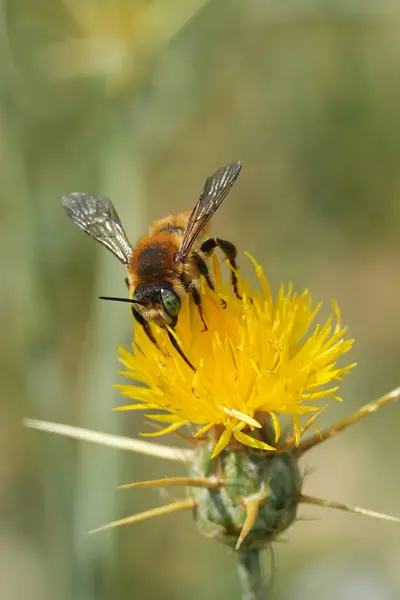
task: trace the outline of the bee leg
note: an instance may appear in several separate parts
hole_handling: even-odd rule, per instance
[[[169,329],[167,329],[168,336],[170,341],[172,345],[185,362],[193,371],[196,371],[195,367],[192,364],[186,356],[173,335]]]
[[[135,319],[143,328],[147,336],[156,347],[161,351],[161,350],[156,340],[148,322],[135,308],[132,304],[131,307],[132,314]]]
[[[170,329],[167,329],[168,336],[170,341],[172,345],[188,366],[194,371],[196,371],[195,367],[192,364],[188,359],[184,353],[176,339],[171,332]],[[170,326],[171,329],[174,329],[177,323],[178,317],[176,316]]]
[[[128,277],[125,277],[125,282],[128,289],[129,291],[130,287],[129,281]]]
[[[213,281],[211,279],[207,265],[203,258],[197,253],[194,253],[195,262],[198,269],[200,273],[205,279],[209,287],[213,291],[218,295],[218,293],[215,288]],[[221,304],[223,309],[225,309],[227,305],[226,301],[220,298]]]
[[[180,278],[187,292],[190,293],[193,299],[194,303],[198,308],[201,320],[203,324],[203,332],[208,330],[208,327],[204,318],[200,294],[193,281],[188,281],[184,278]]]
[[[194,284],[191,284],[190,290],[189,290],[192,296],[193,300],[195,304],[198,308],[201,320],[202,320],[203,326],[203,332],[207,331],[208,327],[206,321],[205,322],[201,301],[201,297],[199,292],[195,286]]]
[[[238,288],[238,281],[236,273],[237,269],[236,259],[237,255],[237,251],[235,246],[231,242],[216,237],[214,238],[209,238],[203,242],[200,248],[203,253],[207,256],[210,256],[216,247],[219,247],[224,253],[229,263],[232,268],[231,275],[231,281],[234,292],[238,299],[242,299],[242,297],[239,293]]]

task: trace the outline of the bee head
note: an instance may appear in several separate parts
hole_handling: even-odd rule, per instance
[[[154,322],[162,326],[168,325],[175,326],[181,307],[181,302],[179,297],[174,290],[170,283],[159,283],[155,284],[144,284],[137,287],[132,297],[132,301],[140,307],[140,311],[146,320]]]

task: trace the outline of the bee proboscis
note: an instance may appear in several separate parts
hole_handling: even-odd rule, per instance
[[[231,279],[235,295],[240,298],[236,273],[236,247],[230,242],[214,236],[203,240],[199,247],[194,243],[206,235],[208,222],[221,204],[237,179],[242,165],[240,161],[221,168],[207,178],[202,192],[193,210],[170,215],[152,223],[148,233],[140,239],[135,247],[130,244],[118,215],[110,199],[92,196],[86,193],[76,192],[65,196],[62,201],[65,210],[76,226],[108,248],[128,270],[126,279],[129,289],[129,298],[101,297],[129,302],[134,318],[141,325],[152,342],[157,345],[150,323],[175,329],[183,298],[189,293],[197,307],[205,330],[207,326],[203,313],[199,288],[202,275],[209,287],[217,293],[208,269],[207,260],[217,246],[223,251],[231,267]],[[167,329],[170,341],[188,365],[194,370],[193,366],[185,355],[171,332]]]

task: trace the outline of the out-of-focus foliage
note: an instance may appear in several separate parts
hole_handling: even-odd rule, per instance
[[[187,514],[87,538],[86,530],[160,502],[155,492],[114,490],[117,483],[179,473],[172,465],[21,430],[20,419],[25,415],[132,435],[140,428],[137,416],[111,412],[118,399],[110,384],[118,381],[116,345],[127,344],[133,329],[128,309],[97,301],[98,294],[125,294],[122,266],[72,226],[61,210],[60,197],[74,189],[112,196],[132,241],[145,231],[150,219],[194,205],[206,175],[228,161],[243,159],[244,169],[237,187],[216,216],[213,229],[258,257],[274,286],[290,279],[328,302],[335,295],[357,344],[354,353],[360,365],[342,388],[346,403],[329,409],[323,416],[325,424],[397,385],[400,354],[399,279],[400,172],[397,166],[400,136],[397,125],[400,100],[400,17],[393,2],[291,0],[276,2],[261,0],[130,0],[3,0],[0,5],[0,108],[1,238],[3,284],[0,351],[2,371],[0,458],[0,598],[62,599],[239,598],[234,559],[224,548],[198,537]],[[287,534],[290,543],[276,546],[279,598],[397,598],[400,586],[398,567],[399,537],[396,526],[310,510],[306,513],[319,521],[299,522]],[[394,406],[320,448],[307,459],[317,470],[306,480],[307,492],[399,514],[397,414]]]

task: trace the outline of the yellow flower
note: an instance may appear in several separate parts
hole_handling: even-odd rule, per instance
[[[183,304],[175,332],[184,353],[196,368],[194,373],[171,346],[165,330],[154,328],[162,353],[149,341],[142,328],[136,328],[136,340],[133,346],[133,354],[121,348],[121,361],[126,370],[122,373],[135,381],[131,385],[117,385],[123,395],[138,401],[132,405],[121,406],[118,410],[156,410],[145,416],[167,425],[162,430],[148,435],[160,435],[174,431],[185,425],[197,425],[196,435],[201,436],[209,431],[217,439],[213,457],[231,442],[271,451],[279,447],[280,427],[279,414],[292,417],[294,434],[297,444],[303,428],[301,418],[305,414],[309,422],[325,407],[314,403],[322,398],[332,397],[339,400],[337,383],[355,364],[337,367],[336,360],[351,348],[354,340],[344,338],[347,329],[341,326],[339,310],[334,303],[335,325],[332,316],[323,324],[313,324],[322,303],[314,306],[308,289],[299,294],[293,293],[291,284],[286,288],[282,285],[274,301],[261,266],[248,254],[253,263],[261,287],[257,292],[241,281],[243,300],[237,299],[229,285],[222,281],[218,260],[213,262],[215,280],[218,291],[228,302],[226,310],[222,308],[218,296],[202,284],[202,300],[208,331],[204,331],[196,308],[188,298]],[[275,440],[268,444],[256,435],[267,418],[275,430]]]
[[[112,93],[127,90],[142,77],[150,59],[159,50],[184,27],[188,24],[194,15],[204,7],[208,0],[175,0],[167,2],[160,0],[63,0],[63,4],[79,33],[72,38],[71,33],[65,38],[51,44],[42,65],[45,69],[49,69],[55,77],[66,79],[85,76],[95,76],[102,77],[108,90]]]

